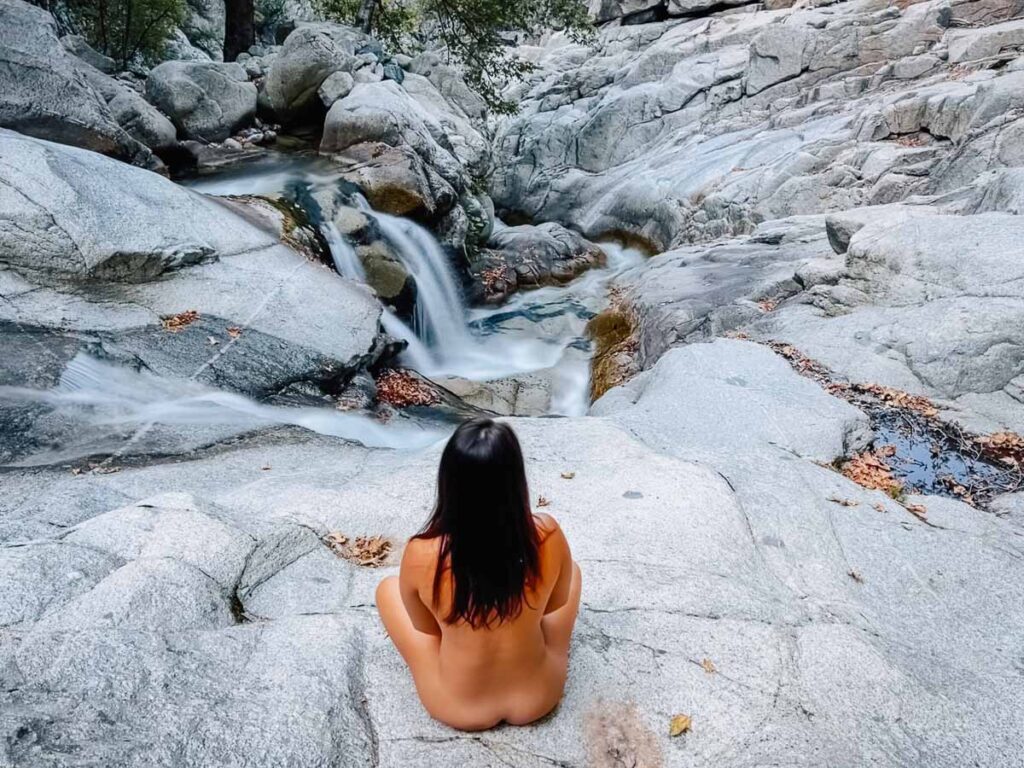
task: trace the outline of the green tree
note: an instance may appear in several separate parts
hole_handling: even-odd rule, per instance
[[[354,24],[399,50],[409,50],[430,41],[441,42],[451,59],[461,64],[466,83],[481,94],[494,111],[504,113],[514,112],[515,105],[502,98],[501,91],[512,80],[519,79],[534,69],[534,65],[513,55],[509,40],[516,36],[536,36],[550,29],[564,29],[576,42],[586,42],[593,34],[593,27],[582,0],[317,0],[318,9],[326,16],[345,23]]]
[[[76,30],[83,35],[93,47],[112,58],[125,68],[139,57],[148,62],[159,60],[174,29],[185,21],[188,9],[185,0],[66,0],[66,8]]]

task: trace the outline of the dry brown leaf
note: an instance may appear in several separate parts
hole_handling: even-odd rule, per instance
[[[200,315],[196,310],[187,310],[176,314],[161,317],[162,326],[166,331],[175,332],[182,330],[199,319]]]
[[[910,512],[920,519],[925,521],[926,517],[926,507],[921,504],[905,504],[904,507]]]
[[[765,299],[758,302],[758,306],[762,312],[768,313],[773,311],[777,306],[777,302],[773,300],[769,299]]]
[[[323,543],[337,555],[357,565],[367,567],[376,567],[384,564],[392,549],[392,543],[383,536],[357,537],[352,541],[346,536],[339,532],[332,532],[323,537]]]
[[[885,505],[880,502],[878,502],[872,505],[875,510],[881,513],[887,512]]]
[[[537,507],[546,507],[550,505],[550,501],[544,496],[539,496],[537,503]]]
[[[708,658],[704,658],[701,663],[701,667],[703,668],[705,672],[709,674],[713,674],[717,672],[717,669],[715,665],[712,660]]]
[[[433,405],[439,403],[441,399],[439,394],[427,384],[408,372],[390,369],[383,369],[376,378],[378,397],[381,401],[400,408],[414,405],[419,406]]]
[[[233,339],[237,339],[242,334],[242,329],[236,326],[231,326],[226,329],[227,334]]]
[[[669,732],[670,737],[677,737],[690,731],[692,724],[692,717],[686,714],[677,714],[671,718]]]
[[[875,384],[864,384],[855,386],[856,390],[874,396],[884,404],[913,411],[927,418],[934,418],[938,413],[938,409],[929,399],[922,396],[915,395],[896,389]]]
[[[902,483],[893,477],[891,469],[878,452],[866,451],[855,455],[841,466],[841,471],[843,475],[865,488],[876,490],[882,490],[892,495],[898,494],[903,488]]]
[[[829,501],[833,502],[842,506],[847,507],[858,506],[859,502],[854,501],[846,499],[835,497],[829,497]]]
[[[562,472],[561,474],[561,478],[565,479],[570,480],[574,478],[576,473],[574,472]]]

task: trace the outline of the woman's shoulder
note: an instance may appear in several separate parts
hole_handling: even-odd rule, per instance
[[[541,544],[553,538],[557,539],[564,538],[564,534],[556,519],[550,515],[545,513],[535,513],[534,517],[537,529],[540,535]]]
[[[402,564],[406,567],[426,567],[433,568],[437,559],[440,541],[437,537],[430,538],[412,537],[407,543],[402,554]]]

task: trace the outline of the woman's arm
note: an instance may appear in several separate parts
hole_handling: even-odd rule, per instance
[[[403,554],[399,577],[399,587],[402,600],[413,626],[420,632],[441,636],[441,628],[434,616],[420,596],[420,586],[425,583],[432,584],[433,575],[432,562],[421,540],[413,539],[407,545]]]
[[[556,521],[548,515],[537,516],[543,521],[546,535],[542,543],[544,559],[551,563],[551,571],[557,570],[557,577],[553,588],[544,611],[545,615],[557,610],[565,605],[569,599],[572,580],[573,562],[568,542],[562,530]]]

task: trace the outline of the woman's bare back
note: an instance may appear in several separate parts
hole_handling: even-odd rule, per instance
[[[579,568],[573,563],[566,538],[553,518],[545,515],[534,517],[540,539],[540,577],[530,591],[519,615],[489,627],[474,628],[464,621],[448,624],[443,620],[451,606],[452,586],[450,577],[441,580],[439,601],[434,605],[433,584],[440,543],[438,539],[412,539],[404,552],[400,575],[383,581],[377,591],[377,604],[386,629],[411,670],[421,702],[433,717],[462,730],[486,729],[502,721],[522,725],[550,713],[561,697],[567,673],[569,640],[578,608],[581,584]]]

